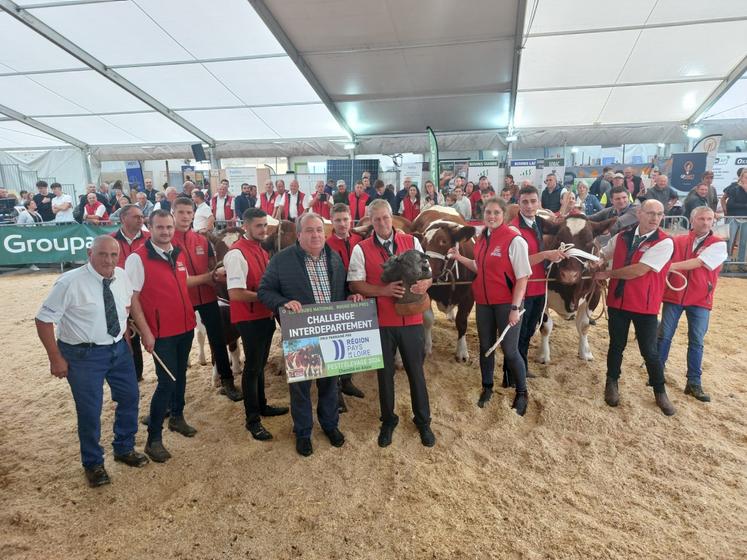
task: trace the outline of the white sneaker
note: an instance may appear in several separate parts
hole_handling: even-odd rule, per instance
[[[29,267],[31,271],[38,271],[40,270],[39,267],[33,264]]]

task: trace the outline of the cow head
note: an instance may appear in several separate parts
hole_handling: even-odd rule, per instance
[[[573,215],[560,222],[554,240],[551,245],[551,249],[558,249],[562,244],[573,244],[574,248],[590,253],[594,253],[594,237],[608,229],[617,218],[596,223],[590,221],[583,215]],[[567,258],[555,265],[558,271],[557,278],[561,284],[572,285],[580,283],[587,265],[575,258]]]
[[[411,285],[420,280],[431,278],[431,273],[427,258],[423,253],[413,250],[409,250],[399,255],[391,256],[382,266],[383,270],[381,280],[387,283],[402,280],[405,285]]]
[[[430,224],[424,233],[418,236],[424,250],[428,256],[434,280],[441,280],[447,267],[446,253],[457,244],[471,241],[475,234],[475,227],[452,222],[439,220]],[[469,254],[465,255],[470,257],[473,255]]]

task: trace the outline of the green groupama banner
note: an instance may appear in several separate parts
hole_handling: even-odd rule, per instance
[[[71,223],[71,224],[27,226],[0,226],[0,266],[27,265],[35,264],[83,261],[87,260],[87,251],[96,236],[110,233],[116,230],[118,226],[96,226]]]
[[[438,145],[435,134],[431,127],[427,127],[427,132],[429,141],[430,161],[430,179],[438,189],[439,183],[439,174],[440,170],[439,159]]]

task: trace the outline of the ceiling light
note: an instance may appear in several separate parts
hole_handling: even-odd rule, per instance
[[[492,151],[492,157],[497,157],[499,154],[500,153],[496,150]]]
[[[514,142],[518,140],[518,136],[514,133],[515,134],[510,134],[506,136],[506,142]]]
[[[666,146],[666,144],[664,143],[659,143],[656,145],[660,148],[665,148]]]
[[[697,139],[701,137],[702,135],[702,131],[700,128],[694,127],[689,127],[687,130],[687,137],[693,139]]]
[[[577,152],[579,151],[577,147],[572,147],[571,150],[571,152],[575,154],[575,153],[579,153]]]
[[[352,150],[356,148],[357,144],[352,142],[348,143],[345,143],[343,146],[344,149],[348,150]]]

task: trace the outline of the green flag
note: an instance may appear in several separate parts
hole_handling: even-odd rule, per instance
[[[435,134],[431,128],[427,126],[427,132],[429,140],[430,152],[430,177],[437,190],[439,187],[439,163],[438,146]]]

